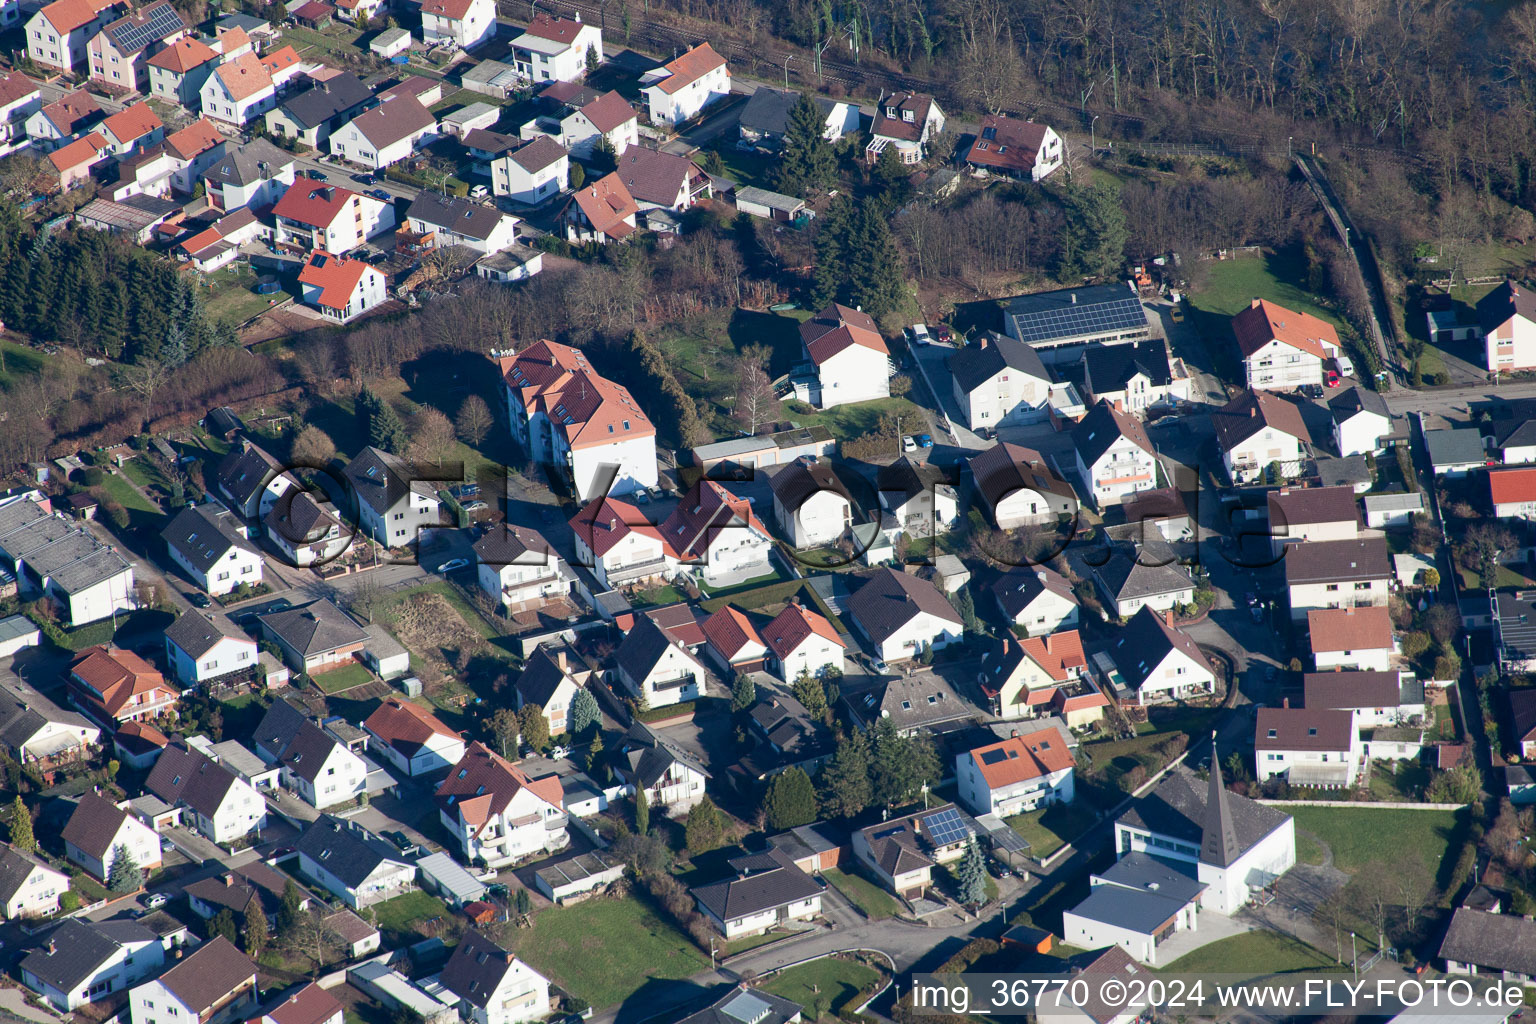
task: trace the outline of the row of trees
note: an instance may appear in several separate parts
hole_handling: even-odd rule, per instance
[[[815,783],[798,766],[773,777],[765,794],[763,806],[768,826],[776,831],[800,826],[825,817],[852,818],[874,805],[892,809],[911,803],[942,777],[942,766],[934,740],[925,733],[903,738],[888,719],[881,719],[870,732],[854,729],[840,736],[833,755],[822,768]]]

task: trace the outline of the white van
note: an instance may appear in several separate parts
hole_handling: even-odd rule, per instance
[[[1355,372],[1352,362],[1347,356],[1341,354],[1335,357],[1335,365],[1337,370],[1341,377],[1353,377]]]

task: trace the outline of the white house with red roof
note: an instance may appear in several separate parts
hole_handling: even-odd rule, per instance
[[[1255,390],[1293,390],[1305,385],[1322,384],[1324,362],[1337,356],[1342,351],[1335,327],[1310,314],[1293,311],[1264,299],[1254,298],[1249,306],[1232,318],[1232,327],[1244,366],[1247,386]]]
[[[726,605],[713,613],[700,625],[707,640],[707,650],[728,679],[738,674],[759,671],[764,667],[767,649],[759,632],[745,613],[731,605]]]
[[[733,494],[716,481],[699,479],[682,498],[672,513],[660,526],[662,538],[671,547],[677,566],[681,571],[698,574],[707,585],[718,586],[741,582],[770,572],[773,541],[749,502]]]
[[[172,190],[189,195],[195,188],[197,182],[209,168],[222,159],[225,154],[227,142],[210,120],[202,118],[185,128],[167,135],[165,139],[165,150],[173,161],[173,169],[169,180]]]
[[[985,651],[978,672],[978,682],[995,715],[1005,719],[1029,718],[1050,712],[1057,689],[1083,677],[1088,667],[1078,630],[1068,630],[1043,636],[1022,639],[1006,636]]]
[[[491,0],[425,0],[421,7],[423,41],[428,47],[445,45],[468,50],[491,40],[496,34],[495,3]]]
[[[1490,470],[1488,475],[1490,491],[1495,517],[1501,519],[1517,518],[1528,520],[1536,519],[1536,468],[1495,468]]]
[[[657,485],[658,475],[655,447],[655,427],[627,389],[597,373],[580,350],[543,339],[515,355],[503,353],[497,357],[506,388],[509,419],[520,442],[535,461],[555,466],[570,474],[577,495],[584,501],[603,494],[624,495]]]
[[[613,172],[575,192],[562,214],[567,240],[574,243],[591,242],[602,244],[627,238],[635,231],[638,206],[618,173]]]
[[[66,190],[89,178],[92,168],[109,158],[109,144],[99,135],[91,133],[48,154],[48,159],[58,178],[60,190]]]
[[[799,329],[805,356],[814,365],[816,384],[807,396],[813,404],[823,409],[856,402],[889,397],[889,379],[891,374],[889,350],[872,316],[834,302],[812,318],[801,324]]]
[[[599,139],[604,139],[613,150],[615,156],[621,156],[630,147],[638,144],[638,113],[622,95],[611,90],[562,118],[560,142],[571,154],[579,158],[585,158],[591,155]]]
[[[387,284],[384,275],[374,267],[361,260],[353,260],[318,249],[311,254],[299,276],[303,302],[320,310],[327,318],[339,323],[344,323],[387,300]]]
[[[154,145],[163,139],[165,126],[146,102],[139,102],[126,107],[104,119],[95,129],[108,144],[110,154],[114,156],[124,156],[136,150]]]
[[[646,115],[652,123],[672,128],[696,116],[711,104],[728,96],[731,91],[731,72],[725,59],[705,41],[658,68],[646,73],[641,79]]]
[[[1073,800],[1075,758],[1061,731],[1052,724],[967,751],[956,755],[957,798],[975,815],[992,814],[1006,817]]]
[[[442,823],[457,842],[464,862],[498,868],[533,855],[556,851],[568,845],[567,815],[563,807],[563,788],[558,775],[550,774],[536,779],[477,741],[470,744],[462,758],[452,767],[434,795]]]
[[[878,105],[871,129],[871,140],[866,147],[866,159],[874,163],[886,148],[894,148],[902,164],[916,164],[924,158],[927,145],[933,136],[943,131],[946,121],[945,115],[931,95],[901,92],[885,97]]]
[[[1010,117],[1003,114],[990,114],[983,118],[982,125],[965,158],[965,162],[982,175],[995,174],[1022,180],[1041,181],[1061,166],[1064,156],[1064,145],[1058,134],[1046,124]]]
[[[1085,486],[1084,495],[1099,508],[1119,503],[1139,492],[1155,489],[1158,485],[1158,462],[1156,452],[1144,425],[1132,415],[1120,411],[1106,401],[1100,401],[1071,430],[1078,476]]]
[[[465,740],[424,708],[400,697],[388,697],[361,725],[371,738],[370,751],[380,754],[400,771],[413,778],[439,771],[462,760],[466,752]]]
[[[663,540],[659,529],[634,505],[601,495],[584,507],[569,523],[574,534],[577,563],[592,570],[602,584],[610,589],[651,582],[665,577],[670,573],[669,548]]]
[[[555,17],[541,11],[535,13],[526,30],[511,42],[512,63],[518,75],[535,84],[552,81],[576,81],[587,73],[589,61],[601,62],[604,56],[601,30],[598,26],[582,22],[579,11],[571,19]]]
[[[4,155],[26,143],[25,124],[28,118],[41,108],[41,90],[39,84],[19,72],[0,74],[0,155]]]
[[[278,244],[295,245],[307,250],[324,250],[330,252],[349,252],[379,234],[393,229],[396,223],[394,204],[307,177],[293,181],[273,208]]]
[[[39,152],[47,152],[64,145],[101,120],[105,113],[92,95],[81,90],[66,95],[55,101],[35,109],[26,119],[24,128],[32,148]]]
[[[55,0],[43,7],[27,21],[25,28],[28,53],[37,64],[67,72],[86,66],[88,43],[119,10],[119,4],[113,0]]]
[[[195,36],[186,35],[149,57],[146,63],[151,97],[192,109],[198,107],[202,85],[220,61],[220,53]]]
[[[272,74],[260,58],[253,53],[246,53],[216,65],[199,90],[202,115],[227,124],[241,126],[275,107],[277,93]]]
[[[846,645],[827,618],[796,603],[790,603],[760,632],[770,654],[770,662],[784,682],[792,682],[804,672],[816,677],[824,676],[829,669],[842,670]]]
[[[200,273],[211,273],[233,262],[240,254],[239,246],[258,237],[263,232],[263,225],[249,208],[242,208],[222,218],[202,231],[177,241],[175,248],[178,258],[184,258]]]

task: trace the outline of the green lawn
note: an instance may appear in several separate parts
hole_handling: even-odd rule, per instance
[[[640,898],[598,898],[570,906],[549,908],[538,912],[531,928],[517,930],[510,943],[511,950],[573,995],[600,1009],[621,1003],[650,981],[684,979],[708,967],[708,960],[674,926],[657,915]]]
[[[259,295],[254,290],[258,279],[256,274],[247,264],[239,263],[201,279],[200,285],[205,287],[205,309],[214,320],[227,320],[236,324],[243,323],[270,307],[274,299],[280,301],[286,296],[281,292],[270,295]]]
[[[1266,929],[1244,933],[1211,943],[1156,969],[1165,973],[1217,973],[1256,976],[1303,971],[1338,969],[1336,962],[1319,950],[1296,939]]]
[[[767,157],[738,150],[731,146],[727,146],[718,151],[725,168],[725,176],[740,186],[755,186],[767,189],[772,189],[770,178],[775,161]]]
[[[1297,862],[1316,866],[1324,863],[1325,855],[1323,848],[1311,835],[1298,830],[1296,836],[1296,858]]]
[[[1314,834],[1332,849],[1336,868],[1352,874],[1371,868],[1389,875],[1406,851],[1418,851],[1432,875],[1438,871],[1443,858],[1464,834],[1467,824],[1465,812],[1359,808],[1303,807],[1289,808],[1297,828]]]
[[[102,489],[110,499],[116,501],[131,512],[135,510],[153,515],[160,515],[159,511],[123,476],[109,473],[105,475],[102,485]]]
[[[825,869],[822,873],[826,880],[870,919],[879,920],[894,916],[899,910],[899,906],[894,897],[863,877],[835,869]]]
[[[667,605],[677,603],[685,600],[685,595],[672,585],[661,585],[637,591],[633,596],[632,603],[634,607]]]
[[[420,925],[435,918],[449,919],[452,915],[443,901],[423,891],[415,890],[375,905],[371,908],[376,916],[376,926],[392,946],[415,941],[417,935],[425,934],[418,931]]]
[[[46,356],[35,350],[8,342],[0,342],[0,389],[8,389],[22,376],[35,376],[39,374],[47,360]]]
[[[1424,793],[1429,781],[1429,770],[1415,761],[1387,762],[1378,760],[1372,763],[1369,788],[1374,798],[1386,802],[1416,802],[1424,799]]]
[[[803,1006],[805,1020],[813,1020],[845,1010],[851,1011],[855,1008],[849,1004],[861,991],[872,989],[880,980],[881,974],[865,964],[830,957],[788,969],[762,982],[760,987],[770,993],[790,1000]]]
[[[1030,844],[1032,855],[1042,860],[1052,855],[1063,846],[1077,839],[1095,822],[1097,809],[1081,800],[1070,804],[1058,805],[1006,818],[1006,823]]]
[[[745,937],[726,943],[723,955],[729,956],[736,955],[781,939],[792,933],[783,931],[770,931],[765,934]]]
[[[285,27],[282,32],[282,41],[293,45],[302,57],[316,51],[328,55],[356,54],[361,50],[356,44],[361,35],[358,31],[338,21],[334,21],[324,29],[319,31],[296,26]]]
[[[923,409],[908,399],[892,397],[839,406],[822,411],[799,405],[789,411],[789,418],[802,426],[823,425],[838,439],[855,438],[873,431],[882,416],[886,413],[914,418],[902,424],[906,433],[925,430],[926,419]]]
[[[365,666],[355,662],[319,674],[312,677],[315,683],[327,694],[335,694],[372,681],[373,675]]]

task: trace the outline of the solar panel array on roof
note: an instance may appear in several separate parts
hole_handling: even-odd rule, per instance
[[[163,38],[176,30],[184,28],[185,24],[174,7],[168,5],[151,10],[145,23],[126,26],[117,33],[117,40],[122,49],[129,52],[135,52],[152,42]]]
[[[930,841],[934,846],[941,847],[964,840],[972,831],[963,819],[957,809],[950,808],[927,816],[921,819]]]
[[[1018,339],[1027,343],[1046,342],[1061,338],[1145,329],[1146,319],[1139,297],[1128,293],[1124,298],[1103,302],[1070,303],[1051,309],[1034,310],[1012,314]]]
[[[754,1024],[768,1016],[772,1008],[766,1001],[751,993],[744,991],[732,997],[720,1008],[723,1014],[744,1024]]]

